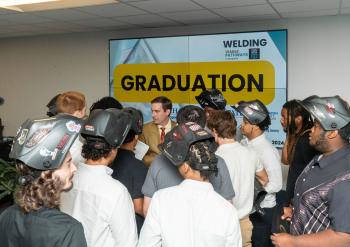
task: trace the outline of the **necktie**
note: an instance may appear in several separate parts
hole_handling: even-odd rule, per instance
[[[160,129],[161,129],[160,139],[160,143],[163,143],[164,142],[165,132],[165,127],[161,127]]]

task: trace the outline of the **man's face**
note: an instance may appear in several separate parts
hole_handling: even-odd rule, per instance
[[[169,119],[170,110],[168,109],[165,111],[164,111],[161,103],[154,103],[151,105],[152,113],[152,118],[155,124],[164,126],[168,123]]]
[[[322,153],[326,151],[328,147],[328,143],[326,139],[326,133],[327,133],[322,127],[318,121],[315,121],[313,126],[309,135],[309,141],[310,145],[320,152]]]
[[[280,122],[282,127],[285,132],[287,131],[288,117],[287,109],[286,108],[282,108],[281,113],[281,117]]]
[[[59,179],[63,185],[62,191],[63,190],[68,190],[73,186],[72,179],[77,169],[75,165],[72,161],[72,158],[70,153],[68,153],[65,159],[60,167],[53,172],[53,177]]]
[[[248,120],[244,117],[242,122],[240,126],[240,131],[241,129],[242,134],[248,137],[251,135],[253,129],[253,125],[250,124]]]

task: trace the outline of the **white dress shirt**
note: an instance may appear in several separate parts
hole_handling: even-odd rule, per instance
[[[74,142],[71,147],[70,150],[70,152],[72,156],[72,160],[75,165],[79,165],[77,164],[81,163],[85,162],[85,160],[81,155],[82,151],[83,141],[81,136],[79,136]]]
[[[228,168],[231,179],[235,193],[235,196],[233,200],[233,204],[237,210],[239,219],[246,217],[252,211],[254,196],[254,188],[255,176],[256,172],[262,171],[263,167],[257,155],[254,151],[243,146],[237,142],[232,143],[222,144],[217,148],[216,154],[224,159]]]
[[[276,149],[266,137],[264,133],[263,134],[247,142],[248,147],[249,147],[256,151],[260,160],[268,175],[269,182],[264,188],[267,193],[264,200],[261,202],[260,206],[263,208],[273,208],[276,204],[276,193],[282,189],[282,178],[281,159],[277,149]]]
[[[162,131],[161,128],[163,128],[164,126],[165,130],[165,134],[166,134],[171,131],[172,127],[170,118],[169,117],[167,124],[165,126],[157,125],[159,133],[160,136]]]
[[[137,243],[137,233],[133,203],[127,189],[118,181],[111,177],[112,169],[102,165],[88,165],[81,163],[73,179],[73,188],[68,192],[61,195],[61,211],[62,211],[72,216],[83,224],[85,236],[89,247],[134,247]]]
[[[159,246],[166,247],[229,247],[241,247],[242,243],[239,223],[237,213],[233,205],[214,191],[210,183],[186,179],[179,185],[160,190],[153,195],[147,216],[140,234],[139,247]]]

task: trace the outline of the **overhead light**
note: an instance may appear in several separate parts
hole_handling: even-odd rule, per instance
[[[58,1],[56,0],[2,0],[0,3],[0,7],[8,7],[21,5],[32,4],[48,2]]]
[[[0,0],[0,8],[10,9],[11,10],[23,12],[40,11],[60,9],[89,6],[109,4],[118,3],[118,0],[84,0]]]
[[[22,9],[16,6],[35,4],[40,3],[53,2],[58,0],[2,0],[0,3],[0,8],[3,8],[15,11],[23,12],[23,9]]]

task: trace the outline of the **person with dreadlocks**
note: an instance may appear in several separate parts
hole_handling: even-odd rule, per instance
[[[311,114],[314,119],[314,124],[309,135],[309,139],[310,145],[320,152],[321,154],[314,157],[311,162],[307,165],[296,181],[293,203],[293,207],[284,208],[284,214],[281,219],[290,219],[290,234],[284,233],[276,233],[271,236],[273,243],[276,247],[343,247],[350,246],[350,151],[350,108],[348,103],[339,96],[325,97],[320,97],[313,95],[299,103]]]
[[[281,124],[286,134],[286,138],[282,153],[282,162],[287,165],[289,165],[286,190],[287,194],[286,203],[287,207],[291,203],[294,193],[295,182],[305,167],[318,152],[309,144],[309,136],[313,123],[310,113],[295,100],[290,100],[283,105],[281,112]]]
[[[208,246],[213,247],[226,246],[241,247],[242,243],[238,217],[236,210],[232,204],[215,192],[208,178],[213,174],[218,173],[217,162],[217,158],[215,155],[214,141],[212,136],[198,124],[192,122],[188,122],[183,124],[178,125],[167,134],[164,141],[160,146],[161,153],[177,168],[184,179],[179,185],[160,190],[155,193],[152,199],[145,222],[141,231],[139,242],[139,247],[164,246],[172,247],[193,246]]]

